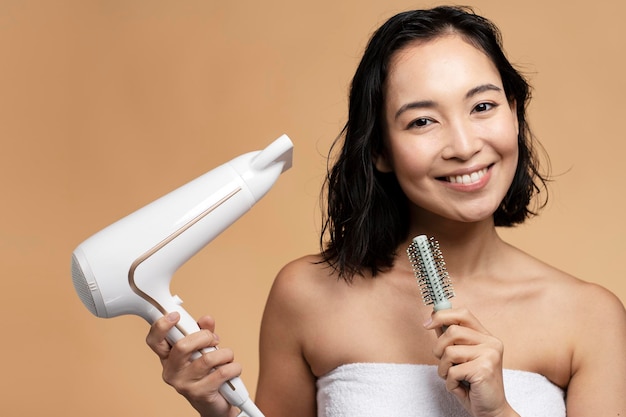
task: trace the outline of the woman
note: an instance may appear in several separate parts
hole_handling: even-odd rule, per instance
[[[534,213],[528,205],[547,180],[539,173],[526,120],[529,86],[503,55],[498,29],[466,8],[440,7],[429,10],[403,12],[391,18],[372,37],[352,82],[349,113],[338,158],[328,175],[328,215],[322,235],[329,237],[321,253],[293,261],[279,272],[267,302],[261,329],[259,381],[256,402],[267,417],[298,416],[553,416],[626,415],[626,311],[616,296],[594,284],[585,283],[534,258],[501,240],[495,227],[517,225]],[[162,360],[165,380],[179,390],[203,416],[233,416],[238,413],[216,393],[221,383],[241,373],[229,349],[219,349],[194,362],[188,362],[192,351],[218,344],[211,317],[199,320],[204,331],[188,336],[171,349],[164,338],[178,317],[171,314],[153,325],[146,341]],[[405,252],[412,237],[423,233],[438,239],[455,287],[454,308],[433,313],[419,302],[419,290]]]

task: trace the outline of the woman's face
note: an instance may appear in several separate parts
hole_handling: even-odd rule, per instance
[[[513,180],[518,160],[518,126],[515,104],[507,101],[498,70],[486,54],[456,35],[450,34],[425,42],[417,42],[399,51],[392,57],[385,87],[384,127],[386,132],[385,143],[385,154],[376,158],[376,169],[385,172],[394,172],[401,186],[420,218],[432,216],[465,222],[473,222],[490,218],[499,206]]]

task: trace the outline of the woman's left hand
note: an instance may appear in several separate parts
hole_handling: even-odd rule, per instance
[[[517,416],[508,403],[506,399],[504,391],[502,365],[504,347],[501,341],[489,333],[469,310],[460,308],[437,311],[425,325],[427,329],[436,330],[439,337],[433,351],[434,355],[439,359],[438,373],[446,382],[446,388],[457,397],[467,411],[474,417],[484,417]]]

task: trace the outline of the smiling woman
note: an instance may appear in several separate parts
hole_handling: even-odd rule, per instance
[[[256,403],[270,417],[411,416],[418,415],[464,417],[625,415],[626,361],[626,312],[618,298],[602,287],[578,279],[532,257],[501,239],[495,227],[521,223],[531,214],[530,201],[545,183],[533,153],[533,140],[526,122],[529,85],[503,55],[498,28],[466,7],[441,7],[400,13],[385,22],[369,42],[351,85],[348,121],[336,145],[341,149],[326,178],[328,212],[321,238],[327,237],[320,253],[291,261],[279,272],[268,298],[261,328],[260,369]],[[162,361],[164,379],[182,393],[203,416],[233,416],[238,413],[216,392],[222,383],[242,372],[228,349],[221,349],[189,362],[194,351],[217,344],[212,317],[201,318],[203,332],[189,336],[170,348],[164,335],[180,318],[171,314],[154,324],[146,340]],[[435,312],[415,304],[419,293],[409,261],[402,256],[415,235],[427,235],[437,238],[456,289],[455,307]],[[579,309],[581,299],[595,306],[592,312]]]
[[[384,152],[376,160],[376,168],[382,172],[393,172],[404,193],[416,207],[415,214],[419,218],[422,210],[453,220],[467,222],[480,221],[491,216],[501,205],[516,172],[518,155],[518,126],[515,101],[507,98],[499,72],[489,57],[459,35],[448,34],[426,42],[418,41],[406,46],[391,59],[386,83]]]
[[[260,362],[266,379],[275,369],[265,358],[259,361],[259,327],[267,297],[278,268],[302,254],[318,252],[321,225],[319,195],[326,173],[326,153],[348,118],[347,90],[372,32],[399,11],[446,0],[318,1],[84,0],[0,1],[0,180],[2,189],[0,248],[3,331],[0,416],[62,415],[68,417],[150,416],[161,417],[198,415],[185,399],[161,380],[159,361],[144,343],[147,324],[139,318],[97,319],[86,310],[71,285],[70,254],[79,242],[118,218],[241,153],[259,148],[284,131],[295,141],[294,166],[263,201],[181,269],[171,283],[194,318],[207,311],[215,318],[222,352],[232,348],[251,395],[256,391]],[[533,95],[527,114],[533,131],[551,156],[550,204],[518,227],[496,229],[507,242],[578,277],[604,286],[626,302],[626,240],[623,121],[626,110],[625,1],[607,0],[587,2],[471,0],[474,9],[500,26],[508,57],[531,83]],[[348,265],[345,276],[354,278],[349,290],[319,307],[336,313],[318,317],[306,354],[310,358],[323,341],[348,361],[348,349],[363,345],[382,355],[433,348],[436,332],[415,333],[432,311],[422,309],[415,282],[406,275],[406,287],[383,286],[394,278],[381,272],[373,281],[351,273]],[[523,332],[538,346],[565,333],[595,338],[577,314],[580,309],[610,334],[621,328],[618,315],[608,314],[593,290],[578,299],[567,318],[555,313],[568,293],[533,292],[532,285],[521,285],[511,298],[497,289],[510,288],[516,273],[534,274],[527,264],[509,264],[505,275],[478,273],[473,285],[463,285],[464,276],[452,275],[457,295],[452,305],[468,307],[489,332],[500,338],[502,322],[515,329],[534,324],[535,332]],[[408,205],[395,203],[404,196],[393,176],[372,168],[371,150],[351,136],[350,158],[342,168],[346,195],[332,207],[347,214],[336,223],[338,245],[364,257],[358,263],[368,277],[377,255],[403,265],[402,248],[395,242],[396,230],[408,230]],[[392,396],[398,382],[362,390],[383,408],[381,397],[412,399],[414,362],[394,367],[385,362],[346,380],[347,392],[360,392],[367,381],[382,381],[381,373],[392,372],[410,382],[406,392]],[[382,129],[374,115],[385,97],[364,96],[360,105],[352,105],[352,134]],[[576,415],[576,399],[597,394],[599,401],[613,388],[613,371],[576,396],[574,382],[568,392],[570,415]],[[446,391],[435,367],[436,357],[417,381],[434,392]],[[608,359],[623,357],[617,334],[607,343],[599,336],[595,350]],[[540,321],[533,310],[511,318],[521,299],[529,295],[542,301]],[[532,356],[513,340],[505,339],[505,362]],[[562,343],[551,367],[564,368],[571,355]],[[294,318],[293,332],[311,323],[315,309]],[[287,390],[281,395],[258,394],[260,402],[303,397]],[[328,382],[343,378],[352,368],[347,364],[324,379]],[[491,305],[492,298],[509,300],[500,311],[478,311]],[[443,247],[448,266],[471,264],[472,259],[458,261]],[[526,188],[520,185],[509,201],[510,214]],[[312,363],[316,375],[329,369],[334,363]],[[329,335],[343,334],[353,342],[342,346]],[[331,167],[344,146],[342,137],[332,152]],[[325,296],[312,286],[308,298],[318,302]],[[382,188],[389,193],[374,204],[374,191]],[[514,409],[525,391],[506,399]],[[360,294],[373,294],[369,304],[357,302]],[[362,338],[361,323],[367,321],[372,330]],[[511,218],[497,211],[496,221],[503,224]],[[551,369],[537,369],[529,384]],[[575,358],[588,358],[582,342]],[[554,281],[551,276],[536,274],[537,282]],[[550,335],[548,324],[564,320]],[[364,66],[373,70],[381,60],[375,59]],[[404,306],[403,318],[393,315]],[[405,334],[399,342],[392,332]],[[262,406],[267,416],[275,410]],[[599,407],[590,416],[606,411]],[[623,372],[615,361],[615,373]]]

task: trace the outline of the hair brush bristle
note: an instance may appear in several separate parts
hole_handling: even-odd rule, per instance
[[[428,239],[425,235],[421,235],[414,238],[412,242],[407,249],[407,253],[421,292],[425,305],[433,305],[436,311],[452,307],[448,299],[454,297],[453,289],[438,242],[433,238]]]

